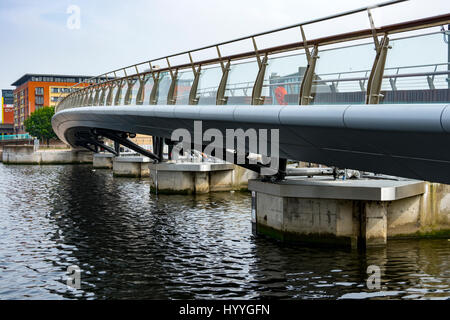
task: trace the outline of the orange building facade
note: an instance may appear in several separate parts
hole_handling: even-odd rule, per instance
[[[76,88],[70,88],[81,81],[86,81],[91,77],[87,76],[70,75],[26,74],[12,84],[17,89],[14,89],[14,113],[13,117],[14,131],[17,134],[25,133],[24,121],[36,110],[45,106],[56,106],[59,100],[66,96]],[[83,86],[87,86],[89,84],[84,82]]]
[[[12,134],[14,133],[13,127],[14,119],[13,93],[13,91],[8,89],[2,89],[1,92],[0,116],[0,136]]]

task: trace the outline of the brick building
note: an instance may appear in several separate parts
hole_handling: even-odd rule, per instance
[[[13,94],[14,114],[14,131],[16,134],[25,133],[24,121],[28,118],[30,114],[36,110],[45,106],[55,106],[60,99],[74,90],[72,86],[82,81],[86,81],[91,76],[69,75],[35,74],[26,74],[11,84],[16,87]],[[84,84],[86,87],[88,84]]]

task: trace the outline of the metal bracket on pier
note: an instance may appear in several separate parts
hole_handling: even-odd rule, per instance
[[[120,154],[115,150],[110,147],[105,145],[104,142],[95,138],[91,135],[87,134],[81,134],[83,135],[78,135],[79,141],[77,145],[85,148],[95,153],[98,153],[98,149],[99,147],[117,156]],[[90,147],[94,145],[94,148]]]
[[[154,135],[153,140],[153,149],[154,153],[161,159],[158,161],[162,161],[163,159],[164,140],[164,138],[160,137],[155,137]]]
[[[127,134],[122,132],[117,132],[109,130],[101,129],[97,129],[93,132],[98,135],[107,138],[124,146],[137,152],[138,153],[157,161],[160,161],[161,158],[153,153],[145,149],[134,143],[127,138]]]
[[[231,152],[224,148],[221,155],[227,159],[229,158],[228,155],[231,154],[233,158],[233,162],[234,164],[255,172],[259,174],[261,173],[261,168],[265,168],[269,166],[259,163],[250,163],[250,160],[248,159],[249,153],[245,153],[244,160],[245,158],[245,163],[238,163],[238,159],[239,155],[236,151],[232,152]],[[196,149],[194,144],[191,145],[191,150],[197,150],[201,152],[204,150],[200,150]],[[208,155],[215,157],[216,153],[215,154],[216,149],[213,149],[213,152]]]
[[[283,158],[278,159],[279,163],[278,172],[274,175],[268,176],[264,176],[262,180],[265,181],[272,182],[276,182],[281,181],[285,179],[287,174],[287,159]]]
[[[119,154],[116,150],[113,149],[108,146],[106,146],[103,142],[93,139],[91,140],[89,140],[88,143],[92,144],[98,147],[102,148],[107,151],[115,155],[116,156],[120,155]],[[94,149],[97,150],[97,148]]]

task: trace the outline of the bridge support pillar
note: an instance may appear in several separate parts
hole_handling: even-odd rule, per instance
[[[190,162],[182,162],[178,163],[170,162],[164,162],[160,163],[149,163],[150,175],[151,191],[160,194],[201,194],[218,191],[226,191],[247,189],[248,180],[257,177],[257,173],[229,163]]]
[[[93,168],[104,169],[111,169],[113,166],[113,160],[115,156],[113,154],[109,153],[97,153],[93,155]]]
[[[115,157],[113,160],[113,173],[115,176],[126,177],[149,177],[149,172],[148,166],[150,159],[146,157],[136,156],[122,156],[120,157]]]
[[[252,221],[255,225],[257,234],[264,235],[284,241],[314,244],[323,244],[335,246],[360,247],[385,246],[389,238],[414,234],[436,226],[436,221],[425,224],[422,216],[429,214],[422,203],[426,192],[426,182],[414,180],[339,180],[335,181],[332,177],[288,177],[285,181],[269,182],[258,180],[249,180],[249,187],[253,195],[252,208]],[[438,228],[448,228],[448,224],[441,224]]]
[[[360,222],[361,224],[361,239],[363,246],[365,240],[365,246],[371,246],[386,245],[387,241],[387,207],[386,203],[379,201],[372,201],[368,202],[365,202],[362,207],[363,210],[359,213],[361,216]]]

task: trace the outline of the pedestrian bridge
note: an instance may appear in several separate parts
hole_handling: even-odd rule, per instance
[[[194,121],[201,121],[202,130],[217,129],[226,137],[228,129],[279,129],[279,157],[417,179],[450,183],[450,54],[449,35],[450,13],[387,25],[377,26],[371,14],[374,10],[386,10],[405,1],[392,1],[370,8],[363,8],[160,58],[111,71],[77,85],[79,89],[60,101],[52,121],[53,127],[60,139],[75,147],[84,147],[94,151],[101,147],[113,153],[118,151],[104,145],[103,139],[107,138],[131,148],[158,161],[162,161],[162,147],[164,142],[169,143],[174,129],[185,128],[194,136]],[[333,30],[333,24],[340,19],[366,13],[370,28],[318,37],[307,37],[318,24],[327,24],[327,30]],[[263,38],[297,30],[300,41],[269,46],[263,46]],[[134,145],[127,138],[137,133],[152,135],[155,139],[153,151],[145,150]],[[251,44],[251,50],[234,51],[230,54],[225,54],[227,48],[241,44]],[[207,143],[193,143],[193,148],[202,150]],[[214,141],[213,146],[226,149],[222,143]],[[264,165],[243,165],[256,170]],[[244,149],[247,154],[252,146],[246,145]],[[245,151],[235,145],[237,152]],[[267,143],[272,141],[269,133]]]

